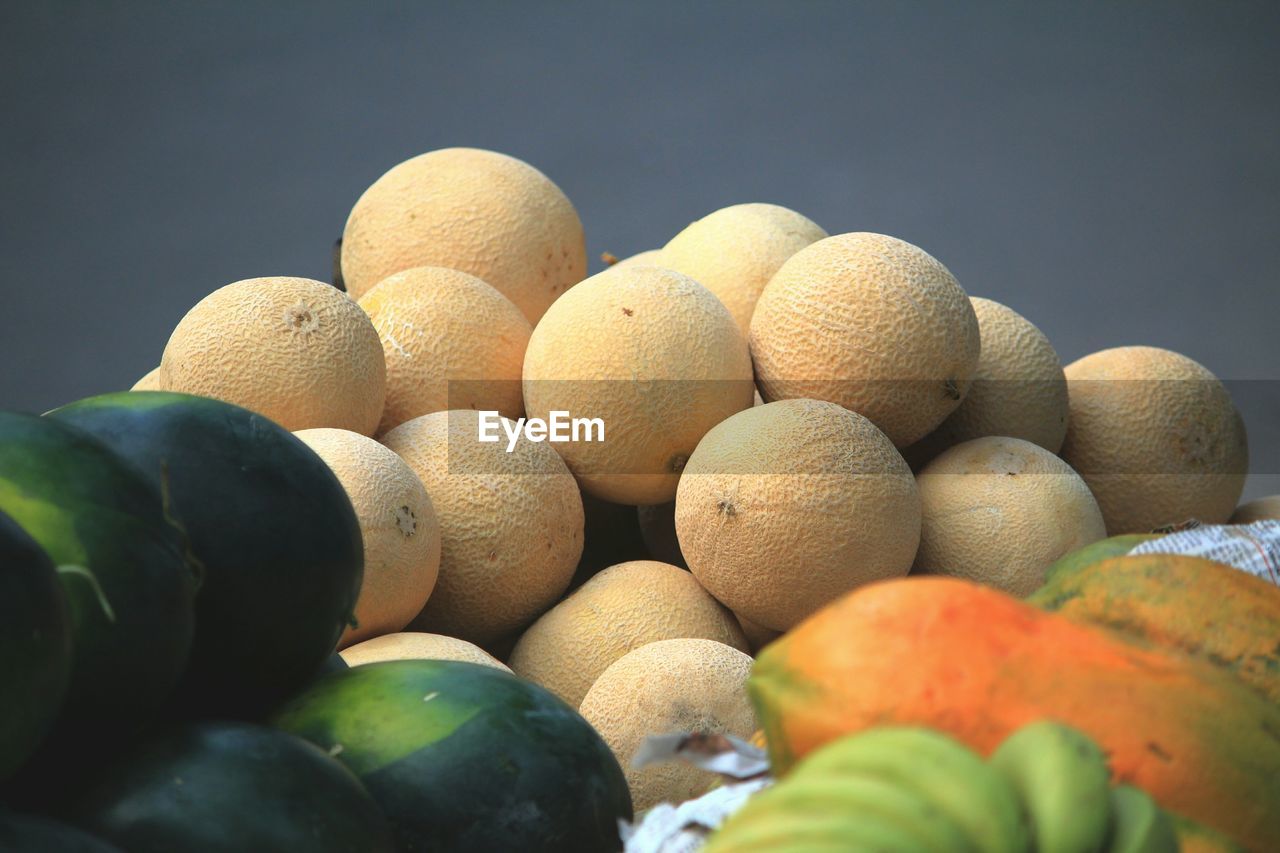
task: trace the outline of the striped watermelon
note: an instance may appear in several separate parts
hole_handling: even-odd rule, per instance
[[[160,392],[123,392],[85,399],[49,413],[46,418],[85,430],[140,469],[157,489],[164,479],[173,513],[188,534],[191,551],[204,568],[204,582],[196,603],[196,632],[189,670],[180,690],[184,716],[221,716],[256,719],[316,677],[353,613],[363,574],[363,545],[358,520],[342,485],[323,460],[294,435],[267,418],[240,407],[206,397]]]
[[[166,520],[160,493],[140,473],[86,433],[51,420],[22,414],[0,413],[0,511],[7,512],[55,562],[70,614],[72,645],[70,685],[64,709],[64,723],[77,729],[110,730],[115,734],[136,729],[155,713],[175,685],[186,664],[194,626],[193,602],[198,580],[196,569],[187,561],[180,532]]]
[[[616,820],[631,817],[630,795],[620,766],[602,739],[576,711],[542,688],[494,668],[456,661],[406,660],[368,664],[328,675],[283,707],[274,720],[279,727],[314,743],[352,768],[385,811],[403,851],[601,851],[621,849]]]
[[[71,661],[70,628],[66,605],[52,560],[8,515],[0,512],[0,680],[4,685],[4,700],[0,702],[0,780],[12,773],[38,745],[60,710],[68,682]]]

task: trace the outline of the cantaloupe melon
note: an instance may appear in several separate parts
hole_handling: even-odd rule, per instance
[[[339,648],[403,628],[419,613],[434,589],[439,569],[441,547],[439,525],[432,502],[419,478],[398,455],[372,439],[346,430],[316,429],[295,432],[334,472],[351,501],[359,521],[364,550],[364,575],[355,610],[356,625],[347,627],[339,641]]]
[[[1059,357],[1046,336],[1032,323],[1010,308],[988,299],[970,297],[980,329],[981,353],[968,393],[957,409],[931,433],[904,452],[909,462],[924,464],[947,448],[969,440],[986,436],[1005,436],[1030,441],[1055,454],[1061,447],[1067,430],[1068,405],[1066,380]]]
[[[748,643],[732,614],[703,589],[689,572],[668,564],[652,561],[632,561],[604,569],[526,629],[508,659],[513,672],[545,687],[576,708],[598,676],[617,659],[636,648],[660,640],[684,638],[715,640],[745,652]]]
[[[137,380],[137,382],[129,389],[133,391],[158,390],[165,390],[164,384],[165,384],[163,373],[160,366],[157,366]]]
[[[356,666],[390,660],[418,659],[466,661],[511,672],[507,666],[476,645],[460,639],[443,635],[417,632],[400,632],[375,637],[347,647],[339,653],[348,666]]]
[[[740,616],[769,629],[786,630],[831,600],[864,583],[907,574],[919,544],[921,504],[915,481],[905,461],[886,436],[867,419],[832,403],[810,400],[787,400],[748,409],[715,426],[698,445],[682,475],[676,500],[676,526],[681,550],[695,576],[709,592]]]
[[[1230,518],[1228,523],[1235,524],[1248,524],[1262,520],[1280,520],[1280,495],[1271,495],[1239,505]]]
[[[416,267],[388,276],[360,298],[359,305],[368,313],[381,340],[387,367],[387,392],[379,432],[384,432],[414,417],[451,408],[498,411],[507,418],[517,418],[524,412],[520,381],[524,355],[532,328],[518,308],[498,291],[473,275],[439,267]]]
[[[504,443],[478,442],[479,414],[470,410],[453,410],[422,416],[402,424],[385,435],[381,441],[400,456],[419,477],[431,498],[440,522],[442,549],[438,583],[422,613],[411,622],[411,630],[444,634],[484,645],[527,625],[565,593],[583,546],[583,514],[581,496],[572,476],[550,445],[520,438],[509,454]]]
[[[786,260],[801,249],[828,236],[820,226],[795,211],[774,204],[748,203],[721,208],[690,224],[668,242],[661,250],[663,265],[687,275],[704,285],[726,305],[745,337],[749,334],[751,317],[761,291]]]
[[[704,793],[715,776],[683,762],[668,762],[637,769],[630,765],[638,747],[650,735],[690,732],[726,733],[745,740],[756,730],[755,716],[745,689],[752,662],[750,656],[732,647],[707,639],[674,639],[647,644],[623,656],[600,675],[583,700],[579,712],[597,729],[623,766],[636,810],[641,811],[663,802],[682,802]]]
[[[987,437],[964,442],[945,451],[922,470],[917,480],[923,508],[921,539],[914,571],[950,575],[976,581],[1020,597],[1031,594],[1043,584],[1047,569],[1062,556],[1106,537],[1101,511],[1083,480],[1061,459],[1038,445],[1017,438]]]
[[[1194,518],[1205,523],[1223,523],[1232,515],[1242,491],[1249,461],[1244,426],[1227,390],[1207,368],[1178,353],[1154,347],[1132,346],[1104,350],[1084,357],[1065,367],[1070,399],[1069,429],[1060,455],[1085,479],[1099,504],[1111,535],[1142,532]]]
[[[529,417],[548,418],[554,409],[576,417],[601,419],[605,428],[604,441],[581,440],[554,444],[586,492],[606,500],[634,505],[663,503],[673,498],[681,470],[700,438],[716,423],[751,404],[753,390],[750,358],[746,343],[727,310],[706,288],[680,273],[656,267],[637,266],[605,271],[581,283],[554,304],[534,330],[526,355],[523,374],[524,399]]]
[[[447,148],[422,154],[393,167],[365,191],[351,211],[342,239],[341,271],[347,291],[357,299],[387,276],[407,268],[440,265],[480,277],[514,302],[533,324],[555,299],[587,274],[584,232],[575,209],[563,192],[537,169],[508,155],[472,148]]]
[[[822,239],[795,253],[782,265],[761,294],[751,321],[750,347],[762,396],[768,402],[792,398],[813,398],[835,402],[870,419],[898,447],[906,447],[929,433],[957,408],[967,392],[980,355],[979,327],[970,301],[946,267],[918,247],[892,237],[868,233],[848,233]]]
[[[217,289],[189,311],[173,331],[160,363],[166,390],[216,398],[260,413],[291,431],[322,427],[342,428],[372,436],[381,416],[385,394],[385,366],[382,348],[371,320],[350,297],[327,284],[304,278],[272,277],[243,280]]]
[[[616,268],[632,266],[665,266],[661,261],[661,249],[651,249],[620,259],[606,255],[605,262],[611,268]]]

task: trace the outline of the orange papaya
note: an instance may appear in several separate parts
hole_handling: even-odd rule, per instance
[[[1244,853],[1243,849],[1229,838],[1216,830],[1169,812],[1179,844],[1179,853]]]
[[[761,652],[747,685],[765,733],[774,771],[783,774],[801,757],[837,737],[883,724],[921,725],[947,732],[986,756],[1013,731],[1034,720],[1050,718],[1082,730],[1106,751],[1115,783],[1131,784],[1150,793],[1164,807],[1220,830],[1251,849],[1280,850],[1280,709],[1228,673],[1198,659],[1129,643],[1119,634],[1049,613],[993,589],[950,577],[914,577],[865,585],[819,611]]]
[[[1205,659],[1229,671],[1274,702],[1280,704],[1280,587],[1227,565],[1201,558],[1164,554],[1119,556],[1072,570],[1057,571],[1027,602],[1071,619],[1108,627],[1147,643]]]

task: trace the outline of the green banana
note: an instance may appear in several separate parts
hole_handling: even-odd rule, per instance
[[[913,839],[921,850],[953,851],[960,853],[973,850],[962,828],[929,801],[893,781],[852,771],[837,773],[803,772],[798,770],[771,792],[771,807],[816,815],[843,814],[856,821],[865,820],[894,824]]]
[[[856,772],[894,782],[927,801],[962,829],[974,848],[982,853],[1022,853],[1030,848],[1028,829],[1015,792],[1005,778],[969,749],[946,735],[921,727],[881,727],[864,732],[811,754],[792,772]]]
[[[805,812],[761,810],[746,817],[741,811],[709,838],[702,853],[829,853],[848,853],[852,851],[875,851],[879,853],[930,853],[930,848],[925,847],[895,824],[854,814],[825,814],[820,816]]]
[[[1111,853],[1177,853],[1179,846],[1172,821],[1147,793],[1137,788],[1120,784],[1111,790],[1111,804],[1113,815],[1111,838],[1106,849]]]
[[[1069,727],[1047,720],[1026,725],[1013,733],[991,755],[990,764],[1007,778],[1019,795],[1030,820],[1034,849],[1039,853],[1094,853],[1104,848],[1110,824],[1111,796],[1108,769],[1105,756],[1095,742],[1083,733]]]

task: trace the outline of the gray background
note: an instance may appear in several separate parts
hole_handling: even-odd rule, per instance
[[[794,207],[833,232],[874,229],[917,243],[946,263],[969,292],[1005,302],[1040,325],[1066,362],[1106,346],[1143,343],[1180,350],[1231,381],[1231,387],[1250,427],[1254,475],[1246,495],[1280,491],[1280,280],[1280,3],[820,3],[816,2],[355,4],[285,2],[208,4],[5,2],[0,13],[0,201],[0,408],[40,411],[91,393],[124,388],[157,363],[169,332],[187,309],[212,289],[244,277],[282,274],[329,278],[331,245],[360,191],[391,165],[425,150],[456,144],[493,148],[523,158],[547,173],[576,202],[594,261],[603,249],[622,255],[659,245],[691,220],[728,203],[768,201]]]

